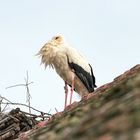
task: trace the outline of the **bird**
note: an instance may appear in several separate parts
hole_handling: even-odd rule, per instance
[[[58,34],[54,36],[39,50],[40,51],[36,54],[39,55],[41,58],[41,64],[44,64],[46,69],[47,66],[49,66],[53,69],[55,69],[56,73],[63,79],[65,84],[64,88],[65,92],[65,101],[64,108],[68,107],[67,106],[68,90],[68,85],[69,85],[71,89],[70,94],[70,100],[69,105],[73,104],[72,103],[72,99],[73,91],[77,92],[81,97],[84,97],[86,94],[93,93],[95,88],[97,87],[95,83],[95,76],[94,76],[92,67],[88,62],[85,57],[74,48],[69,45],[65,40],[65,39],[62,35]]]

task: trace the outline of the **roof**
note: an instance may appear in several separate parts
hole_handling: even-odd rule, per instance
[[[84,97],[81,101],[76,103],[72,104],[73,105],[62,112],[55,115],[50,119],[44,127],[39,129],[34,132],[30,133],[26,139],[31,140],[94,140],[111,140],[115,139],[120,140],[130,140],[128,139],[139,140],[140,138],[140,118],[139,120],[140,112],[140,64],[139,64],[117,77],[110,83],[108,83],[98,88],[94,93]]]

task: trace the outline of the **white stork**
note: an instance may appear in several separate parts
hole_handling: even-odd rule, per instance
[[[48,65],[55,69],[58,74],[65,82],[65,87],[64,85],[65,93],[65,109],[67,105],[68,88],[67,84],[68,85],[71,87],[70,100],[70,105],[72,102],[72,98],[73,90],[74,90],[79,94],[82,96],[83,96],[86,94],[91,93],[93,92],[95,87],[96,87],[95,82],[95,78],[93,74],[93,71],[91,66],[81,54],[79,54],[77,50],[71,47],[65,42],[64,38],[60,35],[56,35],[41,48],[37,55],[41,56],[42,60],[40,61],[45,64],[45,69]]]

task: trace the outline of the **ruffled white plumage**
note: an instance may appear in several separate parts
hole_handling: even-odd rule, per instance
[[[89,89],[87,89],[86,84],[87,84],[91,85],[87,82],[91,82],[91,84],[94,84],[91,88],[94,90],[95,83],[94,82],[95,79],[91,79],[94,78],[91,71],[92,70],[86,59],[74,48],[70,46],[65,42],[63,37],[61,36],[55,36],[42,47],[38,54],[39,55],[42,57],[41,62],[46,65],[45,66],[46,68],[49,64],[50,67],[55,68],[56,72],[58,73],[60,77],[70,85],[74,74],[75,76],[75,83],[74,87],[77,92],[82,95],[89,93]],[[77,66],[78,66],[78,70],[75,66],[72,68],[73,64]],[[83,72],[87,74],[86,75],[82,75],[82,71],[85,71]],[[77,71],[80,69],[82,69],[81,71]],[[90,79],[86,79],[89,78],[90,76]],[[78,74],[76,73],[79,72]],[[82,78],[84,79],[81,79]],[[88,81],[89,80],[91,81]]]

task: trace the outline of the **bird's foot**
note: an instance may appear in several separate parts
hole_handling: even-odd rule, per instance
[[[64,110],[70,109],[71,108],[76,105],[77,105],[77,102],[76,101],[71,104],[67,105],[65,109]]]
[[[48,123],[49,119],[42,121],[37,124],[37,127],[42,127],[46,125]]]
[[[96,95],[97,94],[90,93],[88,94],[83,95],[81,100],[86,100]]]

